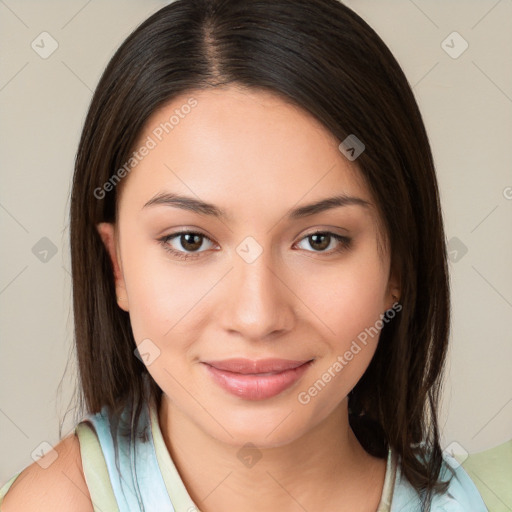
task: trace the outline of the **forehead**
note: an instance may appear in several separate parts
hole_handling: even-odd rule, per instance
[[[302,200],[310,202],[319,197],[341,193],[358,196],[368,201],[372,200],[356,165],[345,158],[338,149],[339,141],[313,115],[270,92],[232,86],[220,88],[194,91],[178,96],[153,113],[146,123],[134,147],[135,151],[143,146],[152,147],[122,182],[127,199],[141,208],[146,201],[157,193],[168,190],[193,195],[217,204],[243,207],[247,209],[275,206],[290,207]]]

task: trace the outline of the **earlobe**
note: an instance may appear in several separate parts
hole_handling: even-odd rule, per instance
[[[115,223],[102,222],[97,225],[97,229],[109,256],[112,265],[116,290],[117,300],[119,305],[123,310],[128,311],[128,301],[119,252],[119,248],[117,244],[116,231]],[[120,304],[121,298],[123,299]]]

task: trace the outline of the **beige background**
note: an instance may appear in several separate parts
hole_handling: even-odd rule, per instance
[[[67,359],[72,353],[72,323],[68,245],[68,208],[73,162],[81,128],[93,89],[114,50],[141,21],[168,2],[159,1],[45,1],[0,0],[0,72],[1,166],[0,219],[1,226],[0,313],[1,342],[0,357],[0,484],[32,461],[31,455],[42,442],[58,443],[58,424],[68,407],[74,390],[76,370],[73,361],[65,373]],[[512,330],[509,323],[512,318],[512,1],[352,0],[346,2],[379,33],[400,62],[414,90],[430,136],[438,172],[447,231],[452,252],[453,328],[442,419],[444,448],[454,442],[471,453],[498,445],[512,437]],[[41,58],[30,45],[45,30],[58,42],[58,49],[46,59]],[[456,59],[443,50],[442,42],[456,30],[470,46]],[[443,46],[453,53],[461,50],[465,42],[451,35]],[[45,237],[55,246],[56,254],[48,253],[44,263],[40,249],[50,246]],[[74,427],[69,413],[64,432]]]

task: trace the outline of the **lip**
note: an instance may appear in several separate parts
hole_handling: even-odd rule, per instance
[[[268,359],[253,360],[244,358],[232,358],[232,359],[213,361],[205,361],[203,362],[218,369],[241,374],[251,374],[274,373],[296,368],[309,361],[310,360],[292,360],[272,358]]]
[[[202,362],[210,375],[218,385],[235,396],[250,400],[260,400],[270,398],[279,394],[297,382],[310,366],[313,360],[306,360],[298,361],[294,360],[274,359],[255,360],[236,358],[220,361],[208,361]]]

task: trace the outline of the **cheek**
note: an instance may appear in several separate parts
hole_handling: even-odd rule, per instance
[[[152,337],[167,345],[172,341],[174,347],[177,340],[193,338],[194,331],[198,326],[197,318],[201,310],[201,299],[214,283],[209,284],[206,276],[202,279],[178,269],[171,270],[167,268],[166,272],[158,273],[157,268],[153,267],[151,271],[143,273],[138,280],[132,280],[133,287],[130,291],[130,317],[135,339],[142,337]],[[184,337],[179,334],[184,332],[188,334]]]
[[[123,269],[130,302],[129,307],[130,320],[135,339],[153,338],[160,343],[164,339],[172,337],[174,331],[179,330],[180,326],[187,318],[187,311],[191,310],[195,304],[204,292],[199,279],[190,279],[190,272],[179,265],[173,265],[167,260],[165,250],[156,243],[146,241],[139,244],[127,242],[124,249],[126,256]]]
[[[384,312],[388,272],[378,257],[376,250],[360,250],[341,260],[338,264],[327,266],[317,265],[311,276],[297,281],[300,285],[297,293],[305,297],[304,302],[309,305],[316,316],[324,326],[322,330],[333,346],[340,350],[366,328],[373,326]]]
[[[129,312],[132,331],[137,344],[148,338],[155,346],[154,351],[164,356],[157,359],[148,368],[156,380],[159,373],[163,375],[164,380],[170,377],[165,371],[178,375],[194,358],[194,343],[203,336],[205,325],[212,320],[212,292],[226,270],[217,267],[208,271],[206,267],[170,260],[165,250],[156,243],[145,243],[127,243],[125,249],[127,256],[124,271],[127,288],[130,299]]]
[[[361,251],[346,259],[334,270],[326,268],[316,272],[314,279],[315,287],[311,286],[311,280],[305,281],[302,293],[308,298],[304,302],[314,305],[314,312],[319,328],[324,335],[322,344],[319,348],[319,361],[307,384],[300,390],[306,393],[305,400],[321,394],[323,398],[315,401],[316,407],[333,407],[352,389],[368,367],[376,349],[382,325],[381,316],[385,309],[384,301],[387,282],[387,270],[378,257],[376,251]]]
[[[132,252],[125,273],[130,301],[130,321],[134,337],[141,354],[148,353],[148,358],[142,357],[152,377],[165,392],[179,401],[186,401],[188,395],[179,383],[188,382],[187,387],[188,391],[197,393],[187,371],[190,351],[195,339],[200,338],[201,323],[196,320],[202,313],[201,299],[213,284],[208,285],[207,275],[198,279],[197,272],[193,274],[183,266],[170,264],[158,249]]]

